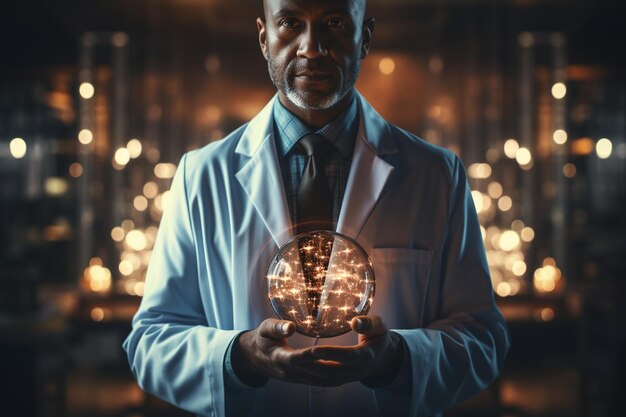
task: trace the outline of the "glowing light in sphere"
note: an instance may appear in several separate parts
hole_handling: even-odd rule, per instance
[[[316,231],[297,236],[280,248],[272,260],[267,273],[268,297],[275,312],[281,319],[293,321],[299,333],[313,337],[332,337],[348,332],[353,317],[367,314],[373,300],[375,285],[374,271],[368,256],[361,246],[349,237],[329,231]]]

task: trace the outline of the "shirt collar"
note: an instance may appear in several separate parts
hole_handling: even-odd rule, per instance
[[[277,146],[278,156],[282,159],[286,157],[301,137],[307,134],[312,133],[320,134],[333,143],[343,156],[347,158],[351,158],[353,152],[355,139],[358,129],[358,111],[356,99],[354,98],[345,110],[329,123],[317,130],[308,126],[282,105],[278,98],[274,101],[273,114],[276,128],[275,130],[277,138],[276,142]]]

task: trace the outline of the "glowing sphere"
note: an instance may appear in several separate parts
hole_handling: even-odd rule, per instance
[[[373,298],[375,287],[374,271],[368,256],[362,247],[349,237],[329,231],[316,231],[299,235],[280,248],[272,260],[267,273],[268,297],[275,312],[281,319],[293,321],[299,333],[313,337],[332,337],[348,332],[353,317],[368,314]]]

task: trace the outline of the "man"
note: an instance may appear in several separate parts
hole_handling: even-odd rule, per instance
[[[171,202],[162,220],[148,272],[144,298],[133,322],[133,330],[124,344],[133,371],[143,389],[196,414],[211,416],[238,415],[271,416],[431,416],[479,392],[498,375],[510,343],[505,323],[495,304],[479,227],[461,161],[449,152],[428,144],[383,120],[354,88],[362,60],[369,52],[375,21],[365,18],[365,0],[264,0],[264,17],[257,20],[260,46],[279,94],[251,121],[222,140],[183,156],[171,188]],[[323,181],[330,203],[322,209],[331,228],[358,241],[371,256],[376,275],[376,294],[370,316],[353,319],[352,331],[336,338],[318,340],[294,333],[294,323],[275,319],[267,298],[266,270],[275,251],[314,219],[307,211],[316,201],[301,205],[302,189],[317,174],[327,174]],[[326,155],[310,152],[308,138],[313,133]]]

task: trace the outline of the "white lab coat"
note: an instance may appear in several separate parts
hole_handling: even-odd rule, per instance
[[[292,227],[273,136],[272,101],[251,121],[222,140],[188,153],[182,158],[172,184],[170,198],[162,220],[148,270],[143,301],[133,321],[133,329],[124,344],[132,370],[143,389],[195,414],[210,416],[241,415],[266,416],[431,416],[479,392],[497,377],[510,343],[504,319],[495,305],[479,226],[461,161],[450,152],[427,143],[385,121],[359,94],[360,125],[337,231],[355,238],[371,256],[376,276],[376,292],[371,312],[381,316],[388,326],[403,337],[408,348],[401,374],[408,378],[406,386],[389,389],[369,389],[357,381],[334,388],[319,388],[273,380],[261,389],[234,389],[225,387],[223,360],[229,343],[241,330],[255,328],[264,318],[275,317],[268,300],[265,276],[270,260],[278,248],[292,237]],[[324,344],[356,344],[355,332],[319,341]],[[311,345],[314,339],[295,334],[288,342],[295,346]]]

